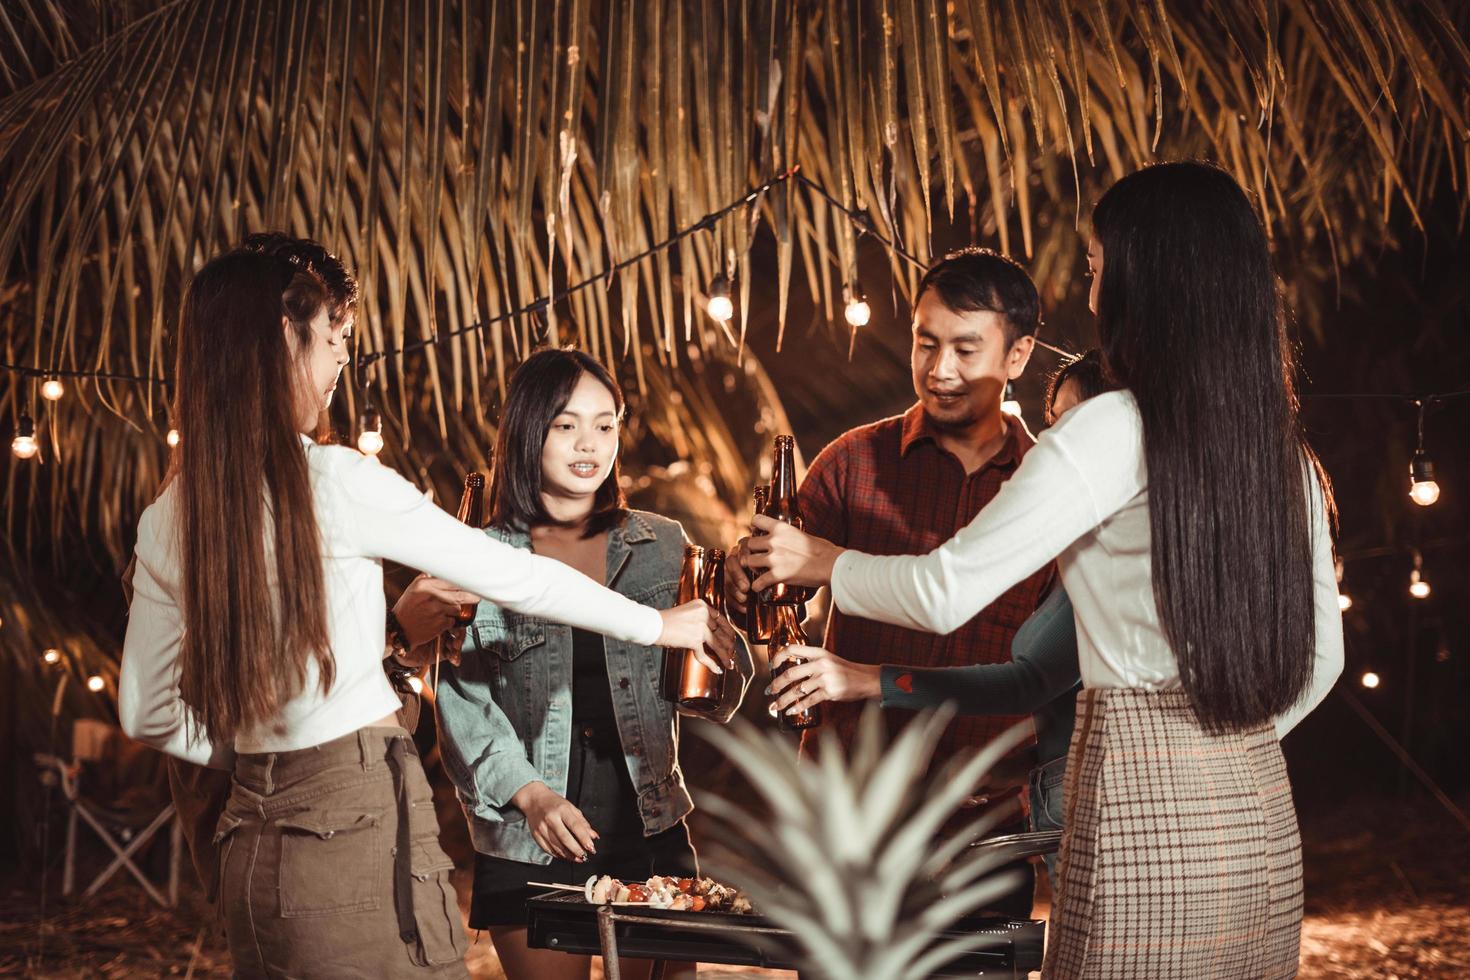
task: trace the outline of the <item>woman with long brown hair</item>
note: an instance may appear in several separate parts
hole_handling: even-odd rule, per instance
[[[748,564],[766,570],[754,588],[779,580],[832,587],[833,602],[847,613],[942,633],[953,629],[1016,581],[1055,558],[1075,611],[1083,686],[1066,774],[1066,822],[1044,975],[1053,977],[1252,978],[1296,975],[1303,901],[1299,835],[1280,738],[1325,697],[1343,666],[1343,644],[1330,533],[1331,491],[1299,427],[1292,363],[1263,226],[1239,184],[1213,165],[1183,162],[1155,165],[1118,180],[1096,206],[1088,259],[1103,354],[1109,376],[1121,389],[1082,403],[1043,435],[993,501],[950,541],[925,556],[877,556],[848,551],[760,517]]]
[[[317,445],[310,439],[346,365],[351,317],[331,309],[330,292],[309,263],[237,250],[207,263],[188,288],[179,335],[176,413],[182,432],[176,476],[140,518],[132,608],[123,658],[119,705],[125,731],[178,757],[235,771],[232,792],[214,838],[220,849],[220,905],[238,977],[464,976],[465,940],[428,787],[410,738],[394,719],[399,703],[381,668],[384,614],[382,558],[430,572],[498,605],[643,644],[729,649],[729,630],[700,602],[662,611],[639,605],[555,561],[502,545],[446,516],[395,472],[345,447]]]

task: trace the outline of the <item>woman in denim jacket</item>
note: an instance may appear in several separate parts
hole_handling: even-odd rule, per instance
[[[529,881],[581,882],[594,873],[638,881],[653,874],[693,875],[697,864],[684,819],[693,807],[678,764],[675,708],[659,696],[660,651],[513,613],[484,602],[466,636],[462,662],[446,670],[437,698],[443,759],[465,809],[476,853],[470,927],[488,929],[510,980],[588,977],[591,958],[526,947],[526,903]],[[491,490],[490,537],[558,559],[627,596],[661,609],[675,604],[685,538],[678,522],[624,507],[616,463],[623,398],[604,366],[579,351],[546,349],[527,359],[511,381],[500,427]],[[718,721],[732,716],[753,671],[748,650],[737,642]],[[693,976],[690,964],[666,976]],[[636,977],[642,964],[627,964]]]

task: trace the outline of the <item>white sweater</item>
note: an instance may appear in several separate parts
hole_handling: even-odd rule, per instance
[[[400,704],[382,669],[386,612],[381,559],[385,558],[427,572],[506,608],[650,646],[663,632],[660,614],[600,585],[563,563],[500,543],[445,514],[393,470],[344,446],[319,446],[304,438],[320,535],[329,638],[336,668],[335,682],[325,696],[319,690],[315,660],[310,661],[305,686],[270,721],[236,737],[232,746],[214,744],[191,723],[190,709],[180,700],[178,658],[184,627],[181,609],[177,482],[167,488],[142,516],[137,540],[134,591],[119,680],[119,706],[123,729],[131,736],[184,759],[221,768],[232,766],[232,753],[280,752],[311,747],[357,730],[396,711]]]
[[[1008,588],[1056,558],[1075,611],[1083,686],[1165,689],[1181,686],[1177,660],[1165,637],[1152,589],[1151,545],[1142,421],[1132,394],[1123,390],[1095,397],[1068,412],[1059,423],[1043,433],[1013,475],[974,520],[938,549],[922,556],[873,556],[849,550],[837,560],[831,580],[834,602],[846,614],[944,634],[965,623]],[[1312,679],[1299,702],[1275,721],[1282,736],[1325,697],[1343,668],[1343,635],[1329,531],[1322,491],[1314,477],[1310,482],[1316,650]]]

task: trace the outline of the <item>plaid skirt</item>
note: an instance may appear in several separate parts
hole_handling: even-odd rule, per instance
[[[1158,692],[1135,689],[1087,689],[1080,694],[1064,789],[1066,822],[1043,977],[1098,980],[1187,980],[1294,977],[1297,971],[1303,901],[1299,834],[1287,772],[1273,726],[1269,722],[1247,732],[1210,736],[1198,726],[1183,690]]]

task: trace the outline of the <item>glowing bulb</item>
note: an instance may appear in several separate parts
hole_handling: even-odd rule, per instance
[[[1014,391],[1013,382],[1007,381],[1004,392],[1001,408],[1002,412],[1018,418],[1022,416],[1022,409],[1020,404],[1014,395]]]
[[[1369,689],[1375,689],[1380,686],[1381,680],[1378,674],[1372,671],[1366,671],[1361,675],[1360,682],[1363,687]]]
[[[22,415],[12,442],[12,452],[18,458],[24,460],[30,459],[36,455],[39,450],[39,444],[35,437],[35,428],[33,420],[27,415]]]
[[[55,402],[62,398],[65,392],[65,388],[62,382],[56,378],[47,379],[41,386],[40,393],[44,399]]]
[[[1347,593],[1339,593],[1338,599],[1340,611],[1345,612],[1349,610],[1353,604],[1352,598]]]
[[[1422,579],[1419,572],[1416,569],[1411,575],[1409,590],[1410,595],[1417,599],[1425,599],[1430,595],[1431,591],[1430,585]]]
[[[725,276],[721,275],[716,277],[710,285],[706,308],[709,315],[714,319],[720,322],[727,322],[733,317],[734,309],[730,294],[730,285]]]
[[[1410,471],[1411,485],[1409,494],[1412,501],[1418,505],[1427,507],[1433,504],[1439,499],[1440,489],[1435,479],[1433,462],[1421,447],[1416,450],[1411,460]],[[1421,443],[1422,441],[1422,417],[1421,419]]]
[[[175,428],[170,428],[166,435],[166,442],[169,447],[178,447],[181,437],[179,431]]]
[[[99,692],[103,690],[105,686],[105,680],[99,675],[94,674],[89,677],[86,683],[89,690],[93,692]]]
[[[415,675],[409,678],[408,683],[412,691],[417,695],[422,694],[424,689],[424,682],[419,676]]]
[[[360,419],[360,430],[357,442],[357,447],[364,455],[375,456],[384,448],[385,443],[382,434],[382,424],[380,416],[376,410],[369,406],[363,412]]]
[[[364,455],[376,456],[384,447],[384,440],[380,432],[369,430],[361,432],[357,441],[357,446]]]
[[[60,651],[54,648],[48,648],[43,653],[42,658],[45,663],[53,665],[57,663],[61,660],[61,655]]]
[[[847,322],[854,327],[861,327],[867,325],[871,317],[871,308],[867,302],[861,290],[854,287],[847,287],[847,300],[844,315]]]

